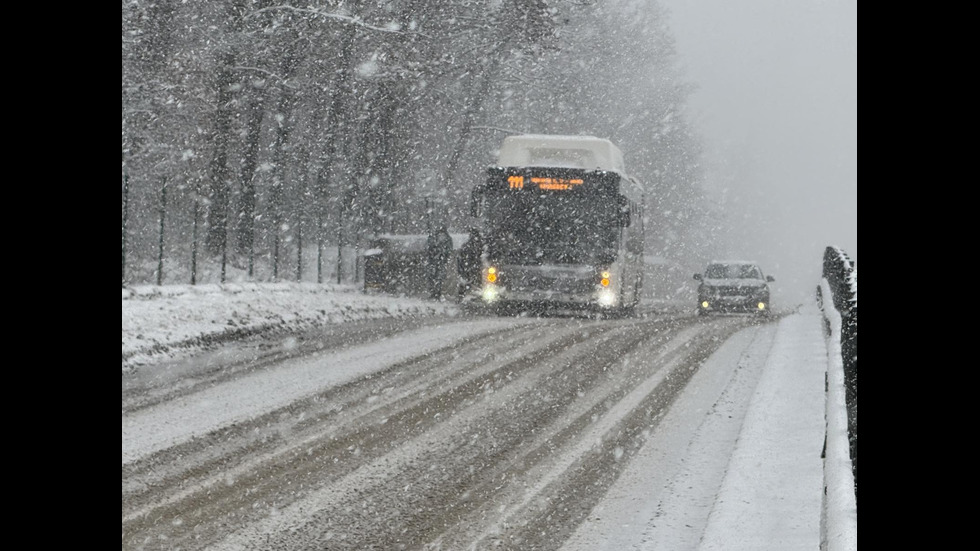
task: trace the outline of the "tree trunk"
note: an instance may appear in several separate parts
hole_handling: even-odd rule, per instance
[[[238,253],[248,258],[248,276],[253,277],[254,253],[255,214],[256,202],[255,175],[257,166],[262,124],[264,116],[264,91],[255,88],[249,107],[245,149],[242,161],[240,176],[241,195],[239,199],[237,233]]]
[[[231,117],[230,102],[232,98],[232,86],[233,82],[232,71],[235,61],[235,55],[227,51],[221,58],[216,85],[218,89],[217,106],[213,139],[214,150],[210,168],[211,178],[208,195],[209,199],[208,225],[206,237],[206,246],[212,255],[220,254],[227,245],[228,206],[230,194],[229,184],[228,151],[230,136],[230,121]]]
[[[127,229],[128,218],[129,210],[128,206],[129,202],[129,175],[124,164],[123,171],[122,204],[122,285],[125,286],[126,275]]]
[[[285,172],[289,159],[289,140],[292,127],[291,117],[295,102],[293,89],[289,86],[288,79],[294,67],[296,59],[295,42],[291,42],[292,47],[285,52],[280,68],[282,72],[283,79],[279,101],[276,112],[277,127],[275,141],[273,145],[272,157],[273,161],[271,194],[270,199],[272,213],[273,235],[273,278],[278,279],[279,264],[282,257],[281,246],[281,234],[285,216],[284,192],[285,180]]]
[[[159,222],[158,249],[157,285],[161,287],[163,280],[164,254],[165,221],[166,215],[166,198],[167,182],[165,177],[160,192]]]
[[[197,259],[199,243],[198,239],[200,210],[199,198],[194,193],[193,210],[191,254],[191,285],[196,285],[197,279]]]
[[[462,126],[460,133],[449,159],[443,178],[443,189],[453,189],[453,179],[472,132],[472,128],[489,93],[499,65],[500,56],[494,56],[487,70],[481,75],[474,75],[474,80],[482,76],[482,80],[479,84],[479,90],[475,93],[468,94],[470,101],[463,115]],[[475,84],[470,88],[476,88]]]

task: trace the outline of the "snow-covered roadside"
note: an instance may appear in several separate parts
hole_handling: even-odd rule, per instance
[[[325,325],[367,319],[455,314],[459,308],[452,302],[438,302],[409,297],[397,297],[365,294],[355,285],[284,283],[236,283],[196,285],[138,286],[122,288],[122,369],[126,371],[206,344],[267,331],[303,330]]]
[[[513,321],[490,318],[465,321],[453,324],[452,328],[408,330],[404,333],[379,342],[319,355],[313,358],[302,358],[291,361],[287,368],[258,372],[231,382],[206,389],[186,399],[164,403],[124,416],[122,424],[122,456],[124,464],[157,451],[273,410],[328,388],[380,370],[411,357],[428,353],[471,335],[512,325]]]
[[[827,360],[819,309],[810,304],[774,323],[743,330],[729,340],[702,365],[655,431],[661,436],[634,456],[628,468],[564,547],[563,551],[642,549],[664,551],[696,550],[817,549],[821,536],[822,463],[820,456],[824,433],[824,376]]]
[[[820,457],[825,428],[822,414],[825,409],[824,377],[827,371],[827,349],[823,337],[819,309],[810,304],[797,313],[781,320],[761,378],[752,398],[722,484],[698,551],[774,549],[808,549],[820,536],[821,502],[823,475]]]

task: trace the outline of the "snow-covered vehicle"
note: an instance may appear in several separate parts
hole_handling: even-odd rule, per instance
[[[424,268],[426,264],[426,250],[427,234],[392,234],[387,233],[378,235],[369,241],[368,248],[362,253],[364,290],[420,296],[425,295],[430,289],[428,274]],[[445,279],[443,294],[452,295],[456,293],[457,281],[455,270],[456,257],[461,245],[467,238],[467,234],[450,234],[453,248],[450,259],[446,264],[447,271],[451,272]]]
[[[703,274],[694,274],[694,279],[700,282],[698,289],[698,315],[704,315],[717,312],[769,314],[771,310],[770,299],[771,293],[768,283],[775,281],[772,275],[765,275],[755,261],[735,260],[722,261],[714,260],[708,264]]]
[[[473,189],[471,209],[486,240],[484,271],[480,296],[485,304],[512,309],[535,309],[572,308],[614,313],[630,313],[640,300],[643,272],[643,188],[637,180],[626,173],[621,150],[609,140],[590,136],[520,135],[505,138],[500,148],[496,165],[489,167],[487,181]]]

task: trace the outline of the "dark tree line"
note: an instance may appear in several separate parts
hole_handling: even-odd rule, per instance
[[[122,23],[123,283],[223,281],[233,273],[256,279],[299,279],[323,281],[338,275],[341,247],[356,247],[374,232],[421,233],[435,218],[458,230],[465,226],[466,201],[474,184],[482,180],[499,141],[509,133],[589,134],[611,138],[624,150],[628,168],[648,185],[649,246],[658,254],[681,254],[685,239],[697,241],[706,214],[700,196],[700,147],[682,114],[691,86],[682,80],[665,14],[656,2],[565,0],[318,0],[123,1]]]

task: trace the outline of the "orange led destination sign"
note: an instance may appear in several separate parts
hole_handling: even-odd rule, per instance
[[[532,177],[530,182],[538,184],[539,189],[548,190],[566,190],[570,189],[574,186],[583,184],[583,179],[577,179],[549,178],[547,177]]]
[[[530,182],[537,185],[540,190],[567,190],[584,183],[584,179],[572,179],[544,177],[531,177]],[[525,177],[521,175],[510,175],[507,179],[510,189],[524,189]]]

